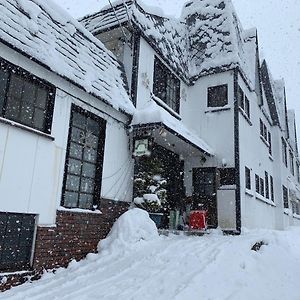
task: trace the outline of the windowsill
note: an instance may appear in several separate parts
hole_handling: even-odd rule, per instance
[[[270,205],[271,206],[276,207],[276,204],[272,201],[262,196],[256,192],[255,194],[255,198],[260,201],[265,203],[266,204]]]
[[[62,206],[59,206],[58,211],[66,212],[79,213],[83,213],[98,214],[102,214],[102,212],[101,211],[96,209],[96,210],[92,211],[94,210],[85,209],[75,208],[66,208]]]
[[[48,134],[42,132],[38,130],[22,124],[18,123],[14,121],[9,120],[2,117],[0,117],[0,123],[2,123],[16,128],[21,129],[26,131],[40,136],[51,140],[54,141],[55,139],[54,137]]]
[[[272,155],[270,153],[269,155],[269,159],[272,161],[274,161],[274,159]]]
[[[244,110],[240,107],[239,106],[239,110],[243,116],[250,126],[252,126],[253,125],[249,117]]]
[[[266,141],[264,137],[260,135],[260,138],[269,149],[269,143]]]
[[[158,97],[156,96],[152,93],[151,92],[151,97],[156,103],[167,111],[173,116],[177,119],[180,120],[182,120],[181,116],[175,111],[170,107],[163,101]]]
[[[246,188],[245,189],[245,194],[246,194],[251,197],[254,197],[254,195],[253,191]]]
[[[208,107],[205,111],[205,113],[210,113],[223,111],[230,110],[231,108],[231,106],[230,105],[226,105],[222,107]]]
[[[293,218],[300,220],[300,215],[299,215],[295,213],[293,213]]]
[[[293,214],[291,209],[289,208],[284,208],[284,214],[288,216],[292,216]]]
[[[219,187],[218,190],[236,190],[236,185],[223,185]]]

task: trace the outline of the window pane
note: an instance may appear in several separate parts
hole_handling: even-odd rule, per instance
[[[48,93],[46,89],[42,88],[38,88],[37,90],[36,99],[36,106],[42,109],[46,109],[46,106],[48,97]]]
[[[24,81],[23,96],[23,101],[30,102],[30,103],[34,103],[35,99],[36,87],[31,83],[27,81]]]
[[[84,144],[85,134],[86,133],[82,130],[75,127],[73,127],[72,130],[71,138],[72,140],[77,142],[78,143]]]
[[[36,108],[34,114],[34,126],[39,129],[43,130],[44,129],[45,119],[46,118],[45,113],[47,113],[43,110]]]
[[[86,178],[82,178],[81,183],[81,192],[87,193],[91,193],[91,195],[94,191],[94,180],[92,179]]]
[[[220,107],[225,106],[228,102],[228,96],[227,85],[221,85],[219,86],[209,87],[208,90],[208,107]]]
[[[82,158],[83,146],[76,144],[72,142],[70,144],[70,152],[69,154],[71,157],[80,159]]]
[[[79,190],[80,182],[80,177],[78,176],[73,175],[69,175],[67,176],[66,185],[66,189],[70,191],[77,191]]]
[[[88,194],[80,194],[79,201],[79,208],[87,209],[91,209],[93,204],[93,196]]]
[[[72,192],[70,192],[66,191],[64,195],[64,206],[67,207],[71,208],[73,207],[77,207],[78,199],[78,193]]]
[[[73,159],[69,159],[68,166],[68,172],[72,174],[79,175],[81,174],[81,161],[79,160]]]
[[[6,92],[8,76],[8,72],[4,70],[0,69],[0,116],[2,115],[2,111],[4,103]]]
[[[86,117],[83,115],[79,113],[75,112],[73,114],[72,125],[77,126],[75,127],[83,128],[81,129],[85,128],[86,122]]]
[[[22,98],[23,84],[23,79],[14,74],[11,75],[11,76],[9,88],[9,94],[8,92],[9,97],[16,98],[20,100]]]
[[[85,177],[87,177],[94,178],[96,169],[96,166],[93,164],[87,163],[83,163],[82,171],[82,175]]]
[[[90,148],[97,149],[98,147],[98,137],[94,135],[89,132],[86,134],[85,145]]]
[[[85,148],[84,151],[84,160],[90,162],[96,162],[97,158],[97,150],[90,148]]]
[[[23,124],[27,125],[31,125],[32,123],[33,114],[34,110],[33,106],[27,103],[22,103],[21,107],[20,120]]]
[[[8,101],[6,109],[5,116],[6,117],[13,120],[18,120],[19,118],[20,113],[21,103],[17,98],[10,98],[12,97],[8,98]]]
[[[98,136],[99,134],[99,124],[94,120],[90,118],[88,118],[87,121],[87,130],[93,133],[93,135],[94,135]]]

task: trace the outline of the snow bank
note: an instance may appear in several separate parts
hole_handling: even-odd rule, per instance
[[[101,252],[106,250],[111,251],[130,248],[136,244],[141,241],[149,241],[158,238],[158,232],[155,224],[150,218],[148,213],[141,209],[135,208],[126,212],[122,215],[119,218],[114,224],[107,238],[101,241],[98,246],[98,250]]]

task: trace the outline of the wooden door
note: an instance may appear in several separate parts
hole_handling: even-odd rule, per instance
[[[208,211],[208,226],[211,228],[215,228],[218,226],[217,213],[217,199],[216,168],[194,168],[193,171],[193,185],[194,189],[193,202],[193,209],[203,209]]]

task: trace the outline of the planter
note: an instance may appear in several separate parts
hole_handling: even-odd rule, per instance
[[[155,224],[156,224],[157,228],[161,228],[162,226],[162,222],[164,214],[162,213],[149,213],[149,216]]]

